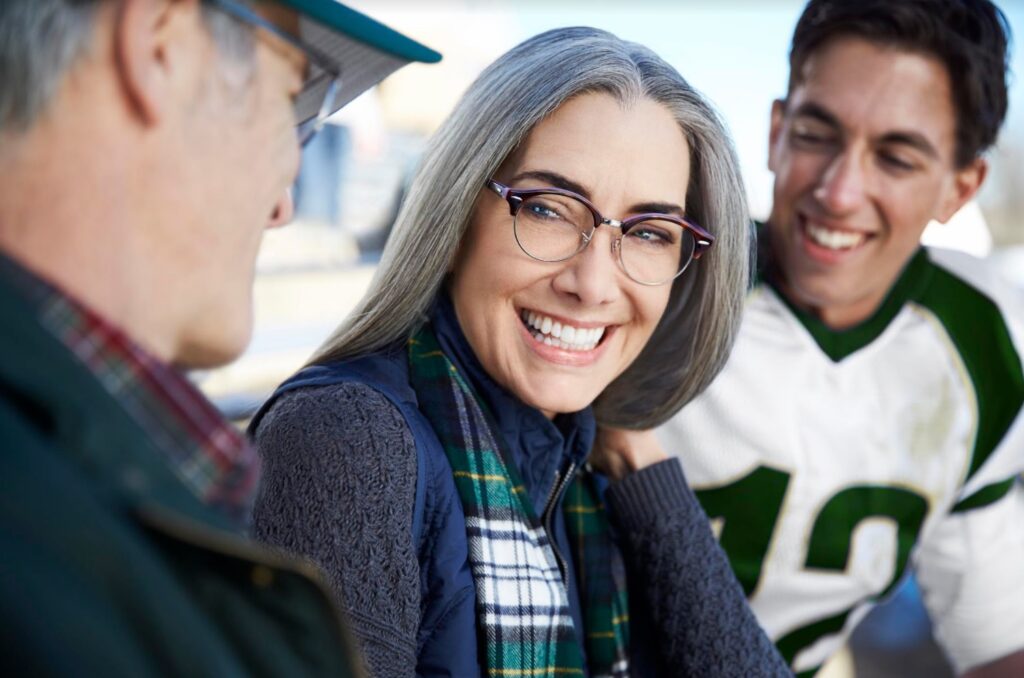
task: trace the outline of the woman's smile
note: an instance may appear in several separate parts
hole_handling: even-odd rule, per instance
[[[597,324],[566,320],[530,310],[524,309],[519,313],[521,318],[535,339],[551,346],[575,352],[592,351],[598,345],[605,333],[608,324]]]
[[[613,335],[617,326],[612,324],[577,321],[571,321],[561,316],[554,316],[523,308],[519,313],[521,333],[528,347],[541,358],[557,365],[580,367],[591,365],[601,357],[607,344],[606,340]]]
[[[586,247],[567,259],[548,261],[530,257],[519,244],[507,203],[491,191],[481,192],[451,277],[449,289],[459,322],[473,351],[490,377],[525,403],[548,414],[576,412],[590,405],[640,354],[663,315],[672,285],[646,286],[631,280],[622,269],[615,248],[617,234],[603,225]],[[591,93],[570,100],[535,127],[497,175],[522,189],[543,188],[549,177],[572,183],[609,214],[625,217],[646,211],[636,206],[672,204],[683,206],[689,178],[689,148],[678,124],[666,107],[645,98],[626,106],[608,94]],[[544,216],[557,215],[562,203],[552,202]]]

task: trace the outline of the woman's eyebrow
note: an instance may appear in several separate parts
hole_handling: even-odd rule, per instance
[[[660,202],[645,202],[632,205],[629,209],[629,213],[635,213],[639,214],[644,213],[669,214],[673,214],[681,217],[685,216],[685,212],[682,207],[674,203]]]
[[[593,200],[590,193],[584,186],[559,173],[547,170],[529,170],[518,173],[509,182],[513,184],[524,179],[533,179],[553,187],[574,192],[589,200]],[[645,213],[673,214],[684,217],[685,211],[680,205],[669,202],[647,201],[631,205],[627,212],[636,214]]]
[[[523,179],[533,179],[547,184],[552,187],[571,191],[591,200],[590,192],[580,184],[556,172],[545,170],[528,170],[515,175],[510,181],[511,185]]]

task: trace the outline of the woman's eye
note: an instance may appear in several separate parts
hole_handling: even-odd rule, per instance
[[[558,211],[551,207],[543,204],[531,203],[527,204],[527,209],[531,214],[531,216],[544,219],[561,219],[562,215]]]
[[[673,243],[673,239],[671,235],[660,229],[641,225],[638,227],[630,230],[626,236],[632,239],[650,245],[669,245]]]

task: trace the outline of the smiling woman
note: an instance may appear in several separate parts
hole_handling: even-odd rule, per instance
[[[461,329],[488,375],[520,400],[553,418],[555,413],[582,411],[638,357],[664,313],[672,285],[643,285],[626,276],[613,252],[633,251],[636,227],[625,233],[602,221],[598,228],[582,202],[564,194],[533,194],[512,220],[504,200],[482,190],[459,251],[448,288]],[[689,181],[689,148],[679,126],[665,107],[646,98],[624,105],[606,93],[591,93],[573,98],[536,126],[518,150],[495,173],[525,188],[540,189],[545,176],[573,186],[619,214],[638,214],[637,206],[653,203],[668,205],[677,213],[682,213]],[[679,247],[683,228],[665,237],[675,241],[659,247],[648,245],[637,254],[655,266],[666,254],[673,264],[671,274],[659,282],[671,282],[681,263]],[[529,258],[535,249],[562,238],[576,242],[566,255],[552,250],[553,262]],[[669,214],[651,223],[675,224]],[[522,322],[531,313],[537,328]],[[513,221],[517,238],[508,237]]]
[[[743,194],[731,145],[711,108],[675,71],[647,49],[594,29],[572,28],[543,33],[503,55],[472,85],[426,153],[367,296],[309,366],[282,386],[252,421],[252,431],[264,456],[264,479],[254,517],[258,537],[309,555],[325,567],[354,621],[374,676],[449,675],[780,675],[787,671],[751,614],[676,461],[598,459],[607,471],[631,471],[614,483],[589,465],[597,421],[636,427],[662,422],[707,385],[729,352],[747,276],[751,246]]]

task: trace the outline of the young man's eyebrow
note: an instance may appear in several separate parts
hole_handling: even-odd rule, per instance
[[[793,117],[807,117],[840,130],[842,126],[837,117],[824,107],[814,102],[804,102],[794,109],[790,114]]]
[[[882,135],[878,142],[882,144],[896,144],[908,146],[932,158],[938,158],[939,154],[934,145],[922,134],[913,130],[892,130]],[[842,125],[838,118],[827,109],[813,102],[805,102],[799,106],[790,114],[794,117],[803,117],[810,118],[835,129],[842,130]]]
[[[909,146],[932,158],[938,159],[939,155],[937,150],[933,144],[923,135],[917,132],[911,131],[894,131],[883,135],[880,141],[884,144],[897,144]]]

